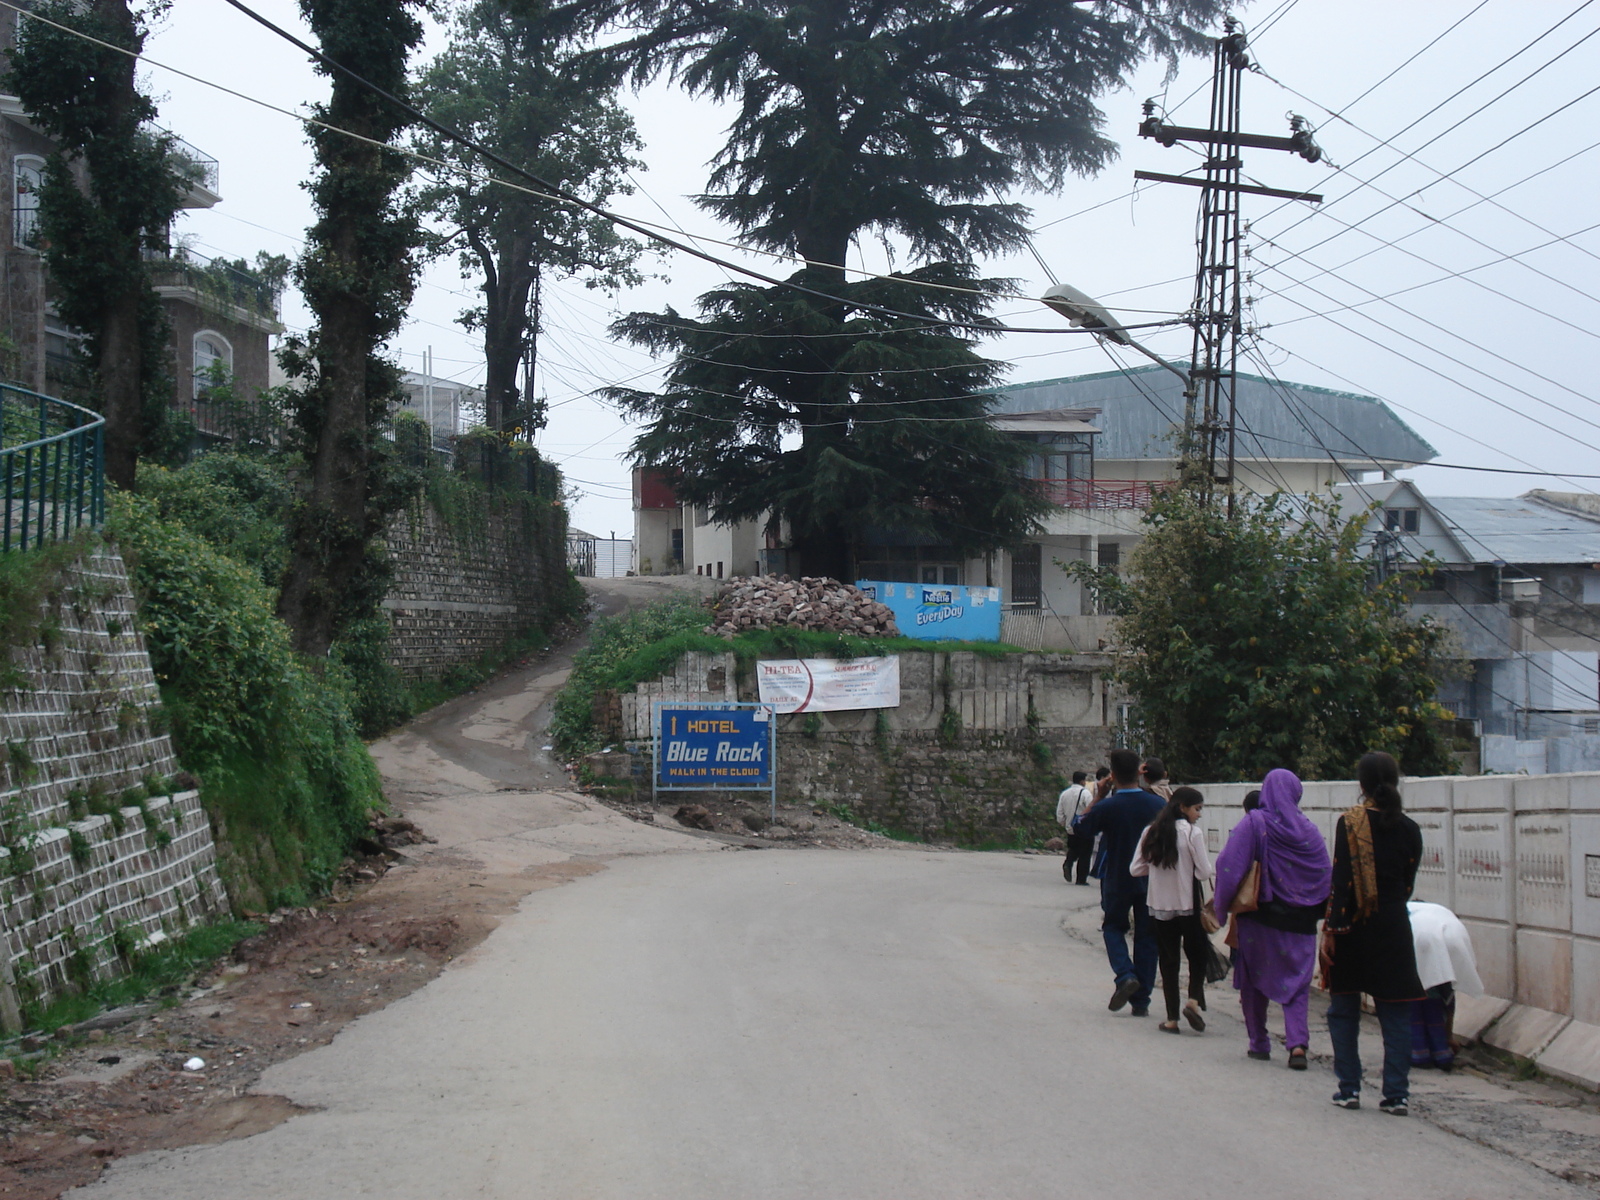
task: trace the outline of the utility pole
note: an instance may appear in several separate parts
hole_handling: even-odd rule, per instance
[[[1246,38],[1230,17],[1225,24],[1225,36],[1216,41],[1209,127],[1203,129],[1170,125],[1156,115],[1154,102],[1146,101],[1139,133],[1169,148],[1180,141],[1206,144],[1204,177],[1135,171],[1135,179],[1200,187],[1198,259],[1192,315],[1194,336],[1185,411],[1183,462],[1185,476],[1198,475],[1209,501],[1219,486],[1226,491],[1230,516],[1234,506],[1236,405],[1238,338],[1243,328],[1241,195],[1250,194],[1321,203],[1322,196],[1242,183],[1242,147],[1290,151],[1315,164],[1323,156],[1303,118],[1290,116],[1290,137],[1247,134],[1240,131],[1241,76],[1251,67]]]

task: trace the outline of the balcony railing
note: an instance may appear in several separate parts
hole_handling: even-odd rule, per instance
[[[3,445],[0,449],[0,477],[3,481],[3,530],[0,534],[0,551],[26,550],[66,539],[80,528],[99,526],[104,518],[103,417],[87,409],[9,385],[0,385],[0,415],[3,419]]]
[[[277,320],[279,290],[268,281],[223,262],[180,248],[169,258],[153,251],[146,252],[147,268],[152,286],[184,287],[197,291],[224,303],[236,305],[269,320]]]
[[[187,182],[200,186],[213,193],[218,191],[220,170],[217,160],[176,135],[171,135],[171,152],[176,170]]]
[[[1157,495],[1174,485],[1167,481],[1145,481],[1092,479],[1044,479],[1033,481],[1049,502],[1063,508],[1076,509],[1148,509]]]

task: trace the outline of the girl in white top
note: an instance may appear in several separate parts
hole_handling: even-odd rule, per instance
[[[1178,787],[1156,820],[1144,832],[1130,868],[1131,875],[1148,877],[1147,905],[1154,924],[1167,1018],[1158,1028],[1171,1034],[1179,1034],[1179,949],[1189,962],[1189,997],[1181,1013],[1195,1031],[1204,1032],[1204,987],[1209,948],[1199,912],[1199,884],[1215,878],[1203,832],[1197,826],[1204,804],[1202,793],[1192,787]]]

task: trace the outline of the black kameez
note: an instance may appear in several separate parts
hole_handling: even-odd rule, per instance
[[[1376,912],[1364,920],[1357,918],[1352,859],[1344,816],[1339,819],[1336,831],[1328,922],[1330,929],[1349,929],[1332,937],[1333,957],[1327,981],[1330,994],[1362,992],[1376,1000],[1406,1001],[1424,998],[1424,991],[1417,972],[1414,943],[1406,904],[1411,895],[1423,848],[1421,829],[1408,817],[1398,813],[1386,820],[1375,811],[1370,817],[1378,900]]]

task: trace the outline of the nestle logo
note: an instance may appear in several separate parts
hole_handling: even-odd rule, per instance
[[[948,588],[936,589],[923,588],[921,594],[921,603],[925,605],[951,605],[954,601],[953,590]]]

